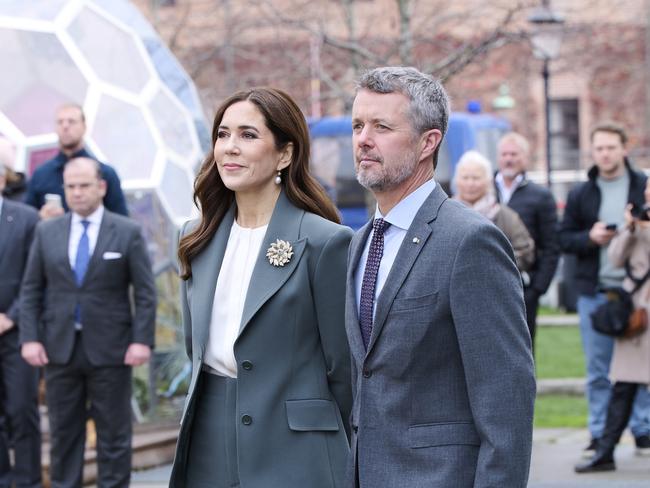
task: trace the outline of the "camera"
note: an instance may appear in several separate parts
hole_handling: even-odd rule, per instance
[[[634,205],[631,211],[633,217],[643,221],[650,221],[650,205],[646,204],[642,206]]]

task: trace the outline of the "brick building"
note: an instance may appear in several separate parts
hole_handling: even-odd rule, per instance
[[[544,168],[545,151],[543,90],[540,61],[533,56],[528,36],[530,29],[527,19],[539,0],[460,0],[453,2],[438,0],[217,0],[133,0],[185,66],[197,84],[209,119],[217,103],[235,89],[267,83],[287,90],[297,98],[306,113],[338,114],[347,111],[353,94],[353,79],[360,69],[381,64],[412,64],[444,78],[456,110],[463,110],[468,100],[479,100],[488,111],[504,86],[516,104],[504,114],[532,142],[534,166]],[[551,0],[552,7],[565,17],[564,37],[560,56],[551,63],[551,140],[554,169],[578,169],[588,167],[589,127],[599,119],[616,119],[629,128],[631,154],[640,165],[650,167],[650,35],[648,31],[650,0]]]

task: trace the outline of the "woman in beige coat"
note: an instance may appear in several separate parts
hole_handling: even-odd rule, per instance
[[[455,198],[490,219],[507,237],[513,248],[518,269],[523,273],[533,264],[535,257],[535,244],[523,222],[515,211],[504,205],[498,203],[494,194],[492,168],[489,161],[477,151],[471,150],[463,154],[456,167],[454,183],[456,189]]]
[[[615,466],[613,454],[615,447],[628,423],[638,388],[647,388],[650,383],[650,332],[647,330],[632,338],[621,337],[616,339],[610,369],[610,378],[614,383],[608,407],[605,429],[602,437],[598,441],[596,453],[592,459],[576,466],[576,471],[581,473],[614,470]],[[638,280],[646,276],[650,267],[650,212],[641,219],[632,216],[632,208],[629,204],[625,212],[626,226],[610,243],[608,250],[608,257],[613,266],[624,267],[629,260],[629,273]],[[635,308],[650,308],[650,280],[646,280],[632,297]],[[634,282],[628,275],[623,282],[624,289],[630,292],[636,287]],[[650,205],[650,179],[646,184],[645,195],[646,205]],[[650,446],[637,446],[641,452]]]

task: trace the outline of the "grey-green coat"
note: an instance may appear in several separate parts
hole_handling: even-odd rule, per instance
[[[346,430],[351,407],[350,360],[344,325],[345,280],[347,248],[352,235],[351,230],[294,207],[282,192],[278,200],[257,259],[246,298],[239,336],[235,343],[234,352],[238,367],[237,424],[239,476],[242,488],[278,488],[297,487],[324,488],[341,487],[349,446]],[[170,487],[185,487],[185,470],[189,434],[196,402],[196,386],[201,367],[208,337],[215,287],[236,209],[231,208],[209,244],[192,262],[192,277],[182,285],[183,322],[188,356],[192,359],[193,370],[181,427]],[[271,266],[266,256],[267,247],[278,238],[291,244],[294,254],[288,264],[282,267]],[[242,415],[252,416],[252,423],[245,425],[239,420]],[[244,361],[252,362],[252,368],[240,368]]]

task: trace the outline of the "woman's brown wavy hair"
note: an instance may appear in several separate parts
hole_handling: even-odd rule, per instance
[[[290,141],[293,145],[292,159],[288,167],[282,170],[282,185],[285,193],[291,203],[301,209],[316,214],[336,223],[340,223],[338,211],[323,189],[309,172],[310,145],[308,128],[304,116],[297,105],[290,96],[281,90],[267,87],[258,87],[234,93],[220,105],[215,115],[212,132],[212,148],[214,147],[222,119],[226,109],[237,102],[248,101],[254,104],[264,117],[266,125],[274,137],[276,149],[280,152]],[[202,213],[198,226],[180,240],[178,254],[181,267],[181,278],[187,280],[192,275],[191,262],[207,245],[213,237],[223,218],[235,199],[234,192],[226,188],[218,172],[212,149],[202,163],[194,184],[194,202]]]

